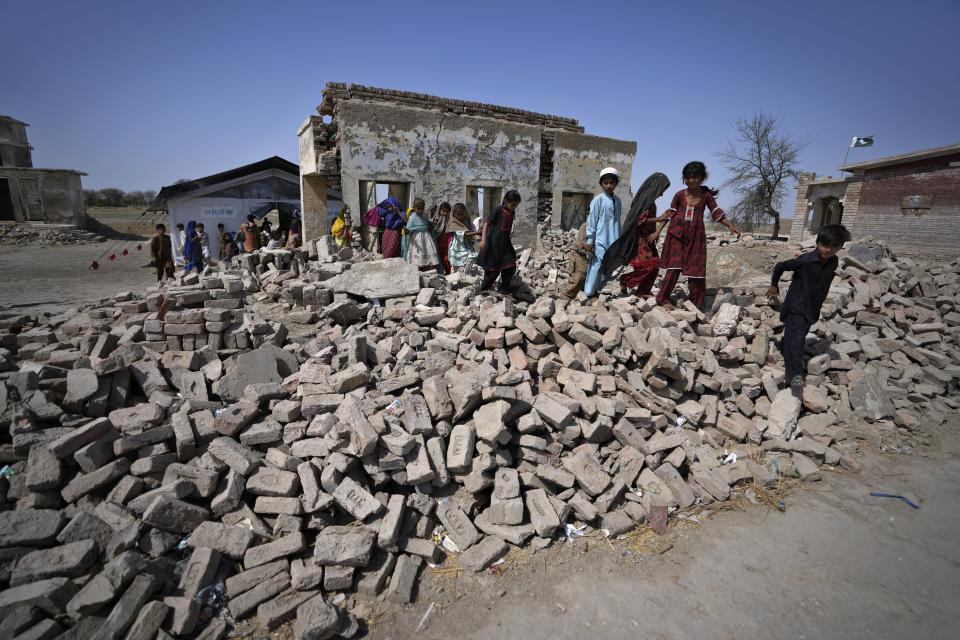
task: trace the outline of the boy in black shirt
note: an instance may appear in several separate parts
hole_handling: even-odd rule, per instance
[[[816,250],[776,264],[772,277],[772,283],[767,293],[770,302],[776,305],[779,301],[779,281],[784,271],[792,271],[794,274],[780,314],[784,327],[782,350],[786,366],[786,375],[791,388],[802,388],[804,381],[804,340],[811,326],[818,321],[822,305],[825,300],[838,265],[836,254],[851,237],[849,232],[843,225],[826,225],[818,232]]]

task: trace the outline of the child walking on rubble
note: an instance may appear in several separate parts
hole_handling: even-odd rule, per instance
[[[703,185],[708,175],[703,162],[694,161],[686,164],[681,172],[686,188],[675,193],[670,206],[649,240],[654,245],[666,223],[668,229],[659,260],[660,266],[665,271],[656,300],[659,305],[669,309],[674,308],[669,298],[679,279],[681,273],[687,277],[691,302],[699,308],[704,307],[706,292],[705,280],[706,262],[706,234],[703,216],[705,209],[709,209],[714,222],[722,224],[739,237],[741,233],[735,224],[728,220],[725,213],[717,204],[715,198],[719,191]]]
[[[440,203],[437,211],[431,216],[430,225],[436,241],[438,251],[439,259],[445,274],[449,275],[451,271],[451,265],[449,257],[449,246],[451,242],[453,234],[448,229],[451,219],[451,204],[445,201]]]
[[[622,211],[621,199],[614,193],[619,181],[619,173],[614,167],[607,167],[602,170],[598,181],[603,191],[592,199],[586,224],[585,241],[592,253],[584,284],[584,293],[591,299],[603,286],[606,281],[606,276],[602,269],[603,258],[607,248],[615,242],[620,234]]]
[[[174,266],[172,246],[170,237],[167,233],[165,225],[161,223],[156,225],[156,229],[157,233],[151,238],[150,247],[151,258],[156,271],[158,282],[162,282],[165,278],[172,278],[174,274]]]
[[[801,390],[804,384],[804,342],[810,327],[818,321],[823,303],[827,295],[838,265],[837,253],[851,237],[849,232],[842,224],[826,225],[819,232],[816,239],[816,249],[792,259],[777,263],[772,274],[772,281],[767,293],[772,305],[779,302],[779,281],[784,271],[793,271],[793,277],[781,310],[780,318],[784,325],[784,331],[781,349],[785,360],[786,376],[791,388]]]
[[[501,205],[492,209],[484,218],[481,233],[481,238],[478,248],[478,257],[477,264],[483,268],[485,272],[480,291],[488,291],[500,276],[500,294],[513,295],[512,278],[516,271],[516,251],[512,243],[512,229],[516,211],[521,201],[519,192],[511,189],[505,194]]]
[[[408,215],[406,226],[407,233],[403,256],[408,262],[415,265],[422,271],[442,270],[436,243],[432,234],[430,222],[425,213],[425,201],[421,198],[416,198]]]
[[[593,255],[592,249],[585,241],[587,223],[583,223],[580,227],[576,236],[573,247],[568,258],[571,264],[571,270],[566,287],[559,295],[568,300],[572,300],[583,288],[585,282],[590,261]]]
[[[474,239],[482,235],[476,229],[472,223],[464,203],[455,203],[447,228],[450,238],[448,253],[451,270],[456,271],[473,264],[477,258],[477,251],[474,245]]]

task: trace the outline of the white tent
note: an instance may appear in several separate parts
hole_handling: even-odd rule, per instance
[[[220,239],[217,228],[222,223],[226,232],[236,233],[249,214],[262,218],[272,211],[277,210],[281,228],[286,228],[294,215],[299,215],[300,207],[299,166],[278,156],[202,178],[163,187],[147,211],[166,211],[168,215],[168,230],[172,232],[178,222],[186,226],[191,221],[202,223],[210,236],[212,253],[218,251]],[[339,192],[328,190],[328,211],[335,214],[342,206],[342,200]]]

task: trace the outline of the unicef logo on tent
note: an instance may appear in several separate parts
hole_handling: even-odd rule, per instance
[[[219,208],[204,208],[201,213],[205,216],[224,217],[232,217],[235,213],[233,208],[227,207],[223,207]]]

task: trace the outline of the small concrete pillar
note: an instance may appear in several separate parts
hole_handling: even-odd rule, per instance
[[[795,203],[794,214],[789,241],[795,243],[800,243],[803,239],[806,230],[809,213],[808,192],[808,184],[816,179],[816,173],[810,172],[800,172],[798,176],[798,180],[795,187],[797,192]]]
[[[327,184],[326,177],[322,175],[301,175],[301,205],[303,228],[303,243],[317,239],[328,234],[327,223],[328,212],[327,207]]]

